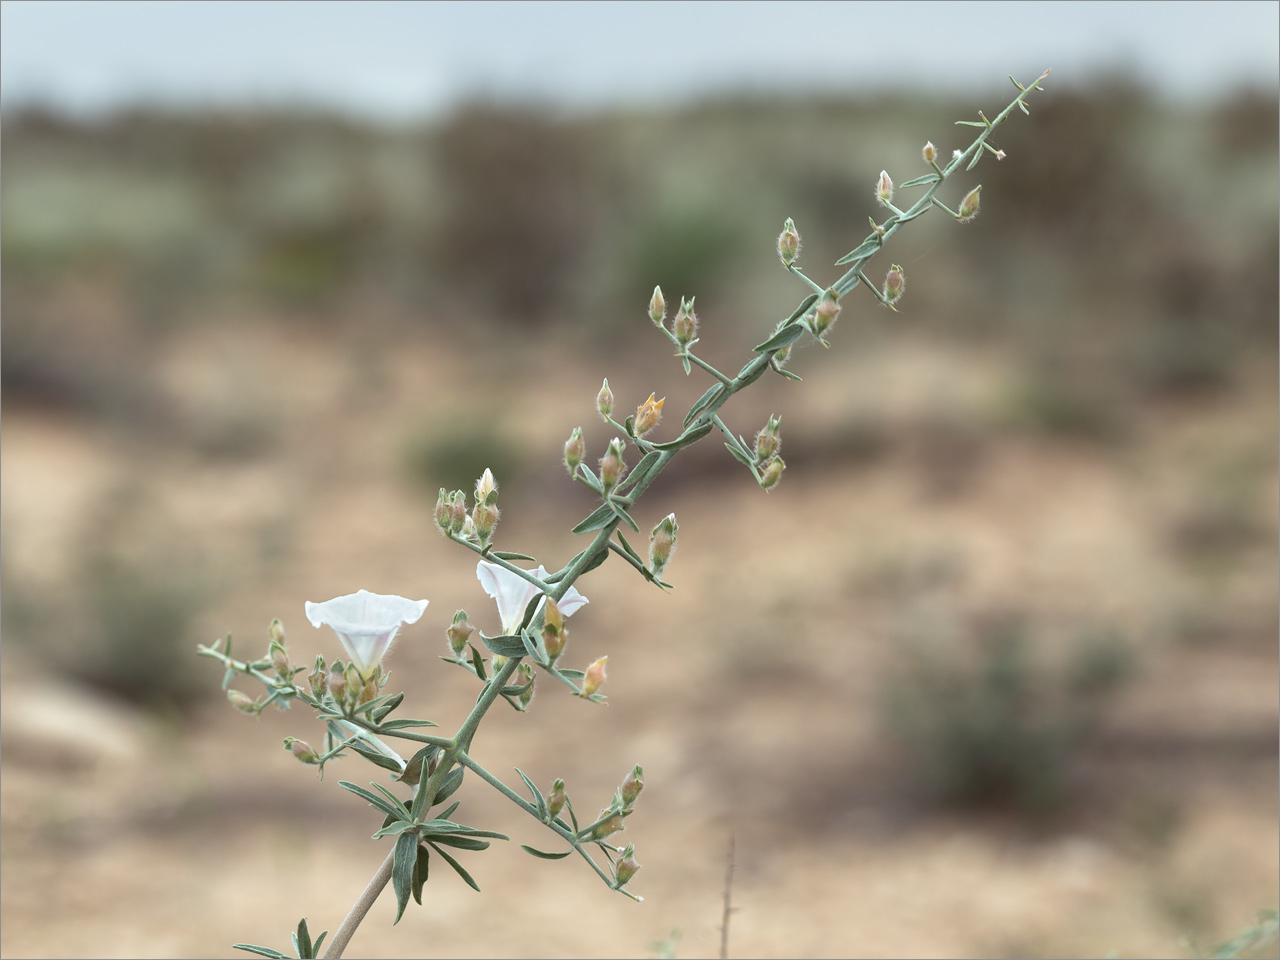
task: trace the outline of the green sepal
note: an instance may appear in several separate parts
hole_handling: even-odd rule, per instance
[[[419,844],[416,833],[402,833],[397,840],[394,851],[393,860],[392,882],[397,901],[397,914],[394,922],[398,923],[407,905],[412,889]]]
[[[684,418],[683,425],[686,427],[704,410],[713,402],[716,397],[717,391],[724,385],[717,383],[708,388],[706,392],[696,401]]]
[[[491,555],[509,561],[527,561],[537,563],[536,558],[522,553],[511,551],[493,551]]]
[[[412,894],[416,902],[420,905],[422,904],[422,889],[428,879],[429,867],[429,849],[423,844],[419,844],[417,858],[414,868],[412,882]]]
[[[471,837],[445,834],[436,834],[431,836],[432,842],[470,851],[483,851],[491,845],[488,841],[476,839]]]
[[[867,240],[834,263],[838,266],[846,264],[856,260],[870,256],[879,250],[882,245],[878,238]]]
[[[260,946],[241,943],[232,944],[232,948],[244,951],[274,960],[294,960],[287,955],[271,948]]]
[[[599,507],[586,518],[573,528],[571,532],[576,535],[594,531],[602,528],[614,519],[614,514],[607,502]]]
[[[942,179],[937,173],[929,173],[906,182],[899,185],[899,189],[913,187],[939,181]]]
[[[398,774],[402,772],[400,764],[394,759],[383,755],[374,751],[363,748],[356,743],[352,743],[348,747],[370,762],[379,767],[390,770]]]
[[[525,647],[519,636],[506,635],[495,637],[487,637],[481,631],[480,635],[484,644],[491,652],[508,657],[522,657],[526,655]]]
[[[635,438],[634,423],[635,418],[633,414],[626,417],[624,424],[625,431],[630,438]]]
[[[476,891],[480,893],[480,888],[476,882],[466,870],[451,856],[440,848],[434,843],[429,841],[428,845],[432,847],[459,875],[464,881]]]
[[[682,356],[682,362],[683,368],[686,376],[689,376],[691,373],[691,363],[687,356]]]
[[[520,776],[530,791],[533,798],[534,805],[536,806],[539,819],[545,821],[547,817],[548,809],[541,793],[531,779],[518,768],[515,768],[515,772]]]
[[[528,845],[522,844],[521,849],[533,856],[541,859],[550,860],[558,860],[566,857],[573,853],[573,848],[567,851],[554,853],[542,851],[534,848]]]
[[[408,815],[408,809],[401,810],[377,795],[349,781],[339,781],[340,786],[356,794],[384,813],[400,819]]]
[[[385,717],[398,707],[404,698],[404,693],[398,693],[389,698],[370,715],[375,723],[380,724]]]
[[[401,834],[406,830],[413,829],[415,824],[406,820],[397,820],[392,823],[379,829],[373,836],[372,839],[379,839],[383,837]]]
[[[712,422],[708,422],[684,434],[675,440],[653,446],[655,451],[676,451],[695,442],[705,436],[714,428]]]
[[[768,339],[752,348],[755,353],[772,353],[792,343],[802,335],[804,329],[790,322]]]

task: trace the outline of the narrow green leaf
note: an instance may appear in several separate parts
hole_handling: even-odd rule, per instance
[[[899,189],[904,188],[908,188],[936,182],[942,179],[936,172],[920,176],[899,185]]]
[[[837,266],[846,264],[856,260],[868,257],[881,249],[881,243],[876,239],[871,239],[866,241],[835,262]],[[907,184],[903,186],[908,186],[911,184]]]
[[[358,795],[383,812],[399,819],[402,815],[401,811],[395,806],[388,803],[377,795],[353,783],[346,781],[339,781],[340,786]]]
[[[320,956],[320,948],[329,931],[325,930],[319,936],[315,938],[313,945],[312,960]]]
[[[816,302],[818,298],[818,294],[814,293],[808,295],[797,307],[784,323],[783,327],[800,319]]]
[[[601,529],[613,520],[614,515],[608,503],[604,503],[576,526],[572,529],[572,533],[576,535]]]
[[[455,801],[435,819],[448,820],[460,804],[460,801]]]
[[[624,422],[624,429],[628,436],[634,438],[635,434],[633,425],[635,419],[634,415],[629,415]]]
[[[524,648],[524,655],[537,662],[541,662],[541,658],[538,653],[538,649],[528,631],[521,632],[519,636]]]
[[[609,551],[607,547],[603,549],[583,568],[582,573],[584,574],[593,570],[600,566],[608,559]]]
[[[406,907],[411,893],[419,844],[417,834],[403,832],[397,840],[393,856],[393,864],[392,881],[397,901],[397,914],[394,922],[398,923]]]
[[[481,638],[484,644],[491,652],[510,657],[522,657],[526,655],[524,644],[519,636],[509,636],[489,637],[481,633]]]
[[[403,818],[408,818],[410,814],[408,805],[399,797],[381,784],[374,782],[370,784],[390,801],[395,804],[399,812],[399,816]]]
[[[644,561],[626,539],[621,530],[617,530],[616,534],[624,551],[637,563],[642,567],[646,566]]]
[[[382,730],[393,730],[417,727],[435,727],[439,725],[433,721],[405,718],[401,718],[388,721],[379,725]]]
[[[1026,115],[1029,115],[1029,110],[1025,103],[1019,102],[1018,105],[1019,109]]]
[[[962,125],[981,128],[985,128],[986,124],[980,121],[965,121],[955,121],[955,125]]]
[[[983,155],[982,150],[974,151],[974,155],[966,167],[966,171],[970,171],[974,169]]]
[[[708,422],[688,432],[675,440],[653,446],[656,451],[675,451],[691,444],[704,437],[714,428],[712,422]]]
[[[435,834],[430,836],[431,842],[471,851],[483,851],[491,845],[488,841],[480,840],[465,836],[442,834]]]
[[[753,466],[753,460],[741,451],[736,444],[726,442],[724,445],[734,457],[745,465],[749,466]]]
[[[548,860],[558,860],[566,857],[573,853],[573,848],[567,851],[554,853],[539,850],[527,845],[522,844],[521,849],[535,857]]]
[[[397,779],[402,782],[416,786],[420,782],[422,770],[424,763],[429,763],[430,758],[441,749],[433,745],[429,745],[420,749],[407,761],[405,769]]]
[[[398,707],[404,698],[404,693],[397,693],[376,709],[372,715],[374,722],[380,724],[385,717]]]
[[[660,454],[654,451],[648,451],[617,489],[620,493],[646,479],[649,473],[660,458]]]
[[[504,560],[513,561],[524,561],[536,563],[536,558],[522,553],[511,551],[493,551],[492,555]]]
[[[418,854],[414,869],[412,885],[412,892],[415,900],[420,906],[422,902],[422,889],[428,879],[429,871],[429,849],[421,843],[418,848]]]
[[[629,525],[635,532],[639,533],[640,529],[637,523],[630,515],[625,508],[611,501],[609,505],[616,515]]]
[[[752,348],[755,353],[771,353],[792,343],[802,335],[803,328],[794,323],[790,323],[766,340]]]
[[[565,677],[571,680],[581,681],[585,676],[585,671],[569,668],[556,668],[556,672]]]
[[[468,645],[471,650],[471,663],[477,675],[482,681],[487,680],[483,659],[474,645],[469,643]]]
[[[688,377],[691,373],[691,363],[687,356],[682,358],[682,363],[685,374]]]
[[[287,955],[271,948],[260,946],[241,943],[232,944],[232,948],[244,951],[274,960],[293,960]]]
[[[758,357],[744,365],[736,378],[739,388],[753,383],[761,377],[768,368],[768,364],[759,362],[760,358]],[[805,328],[798,326],[792,329],[799,329],[802,333]]]
[[[480,892],[480,888],[476,882],[471,876],[454,858],[434,844],[429,842],[429,844],[459,875],[468,885],[478,892]]]
[[[453,794],[460,786],[463,780],[465,773],[465,768],[459,765],[447,775],[442,783],[440,788],[437,792],[435,799],[435,803],[441,803]]]
[[[515,768],[515,772],[520,776],[530,791],[535,806],[536,806],[539,819],[545,820],[548,812],[545,801],[541,793],[531,779],[524,773],[519,768]]]
[[[685,416],[683,424],[686,427],[705,409],[713,402],[716,397],[718,391],[722,388],[722,384],[717,383],[708,388],[706,392],[696,401]]]
[[[577,470],[589,480],[591,486],[598,491],[600,488],[600,482],[592,470],[584,463],[580,463]]]
[[[391,836],[400,834],[409,829],[413,828],[414,824],[406,820],[397,820],[390,824],[380,829],[373,835],[372,839],[379,839],[386,836]]]
[[[803,381],[801,377],[782,367],[774,367],[775,371],[785,378],[794,381],[799,382]]]
[[[398,774],[402,769],[399,763],[394,759],[364,748],[357,743],[352,743],[350,748],[370,762],[382,768],[393,771]]]

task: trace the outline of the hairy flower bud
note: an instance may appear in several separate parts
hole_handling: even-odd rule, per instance
[[[452,494],[450,500],[450,530],[455,536],[463,533],[467,518],[466,495],[462,490],[455,490]]]
[[[554,819],[563,810],[566,801],[565,792],[565,783],[563,779],[556,779],[553,784],[551,793],[546,797],[546,801],[548,810],[548,819]]]
[[[666,305],[659,285],[655,287],[649,306],[649,315],[653,323],[658,326],[661,326],[666,315]]]
[[[313,671],[307,676],[312,696],[317,699],[321,699],[327,689],[327,666],[323,657],[318,655],[313,666]]]
[[[900,299],[905,287],[905,278],[902,268],[894,263],[886,275],[882,294],[886,302],[892,305]]]
[[[522,708],[527,709],[533,700],[535,693],[536,679],[531,665],[522,662],[517,668],[518,681],[524,688],[520,693],[517,698]]]
[[[445,488],[440,488],[437,502],[434,509],[433,518],[436,526],[442,534],[447,535],[451,528],[453,515],[448,493]]]
[[[283,649],[286,637],[285,630],[281,621],[277,618],[273,618],[269,625],[268,633],[270,643],[278,645]]]
[[[592,841],[598,841],[624,830],[625,826],[624,818],[619,815],[614,815],[597,824],[592,830],[588,839]],[[601,811],[599,816],[603,817],[610,811],[606,810]]]
[[[606,378],[597,396],[596,401],[597,410],[602,418],[607,422],[613,409],[614,401],[614,397]]]
[[[643,771],[641,765],[637,764],[624,780],[619,789],[620,794],[625,809],[629,809],[634,803],[644,788]]]
[[[574,476],[585,455],[585,442],[581,427],[575,427],[564,447],[564,461],[570,475]]]
[[[486,468],[481,477],[477,480],[475,490],[475,500],[477,504],[492,504],[496,502],[497,496],[497,485],[490,468]]]
[[[328,679],[328,684],[329,690],[333,697],[340,703],[343,701],[347,687],[346,679],[344,673],[340,668],[340,663],[335,662]]]
[[[287,737],[284,741],[284,748],[289,751],[300,761],[307,764],[318,764],[318,755],[308,743],[297,738]]]
[[[544,623],[541,636],[549,661],[554,662],[563,652],[567,639],[567,631],[564,625],[564,618],[557,603],[548,596],[544,608]]]
[[[634,859],[634,846],[628,845],[621,860],[615,866],[615,887],[620,888],[626,885],[642,866]]]
[[[227,691],[227,700],[237,709],[248,714],[255,714],[259,712],[259,707],[257,702],[239,690],[231,689]]]
[[[821,340],[824,334],[833,324],[838,317],[841,308],[837,298],[829,289],[819,302],[814,312],[812,324],[813,334]]]
[[[780,419],[771,416],[764,427],[757,433],[755,444],[756,462],[761,463],[766,462],[780,451]]]
[[[687,301],[682,300],[681,305],[673,322],[672,331],[677,341],[682,348],[686,348],[697,339],[698,325],[698,319],[694,309],[694,297]]]
[[[766,463],[761,473],[760,485],[764,490],[769,490],[776,486],[785,468],[785,464],[781,457],[775,456]]]
[[[892,181],[886,171],[882,170],[877,185],[875,193],[876,197],[881,204],[887,206],[891,203],[894,192],[894,186]]]
[[[921,152],[922,157],[925,162],[931,165],[935,164],[937,159],[937,150],[931,141],[925,144]]]
[[[952,162],[959,160],[963,155],[962,151],[959,149],[954,149],[952,156]]]
[[[784,228],[777,241],[777,250],[783,264],[789,267],[797,260],[801,243],[801,239],[791,218],[787,218],[784,224]]]
[[[446,632],[450,648],[455,657],[461,657],[470,636],[475,629],[469,624],[466,611],[461,609],[455,612],[451,625]]]
[[[638,407],[633,427],[636,437],[642,437],[658,425],[661,419],[663,406],[665,402],[665,398],[655,401],[655,394],[651,394],[647,401]]]
[[[474,507],[471,518],[476,534],[482,544],[487,544],[490,540],[500,517],[500,510],[494,503],[480,502]]]
[[[600,474],[604,494],[607,495],[620,482],[626,471],[626,464],[622,457],[625,447],[621,439],[616,437],[611,440],[605,455],[599,460]]]
[[[772,361],[775,366],[780,369],[786,365],[790,358],[792,347],[791,343],[775,351],[772,357]]]
[[[981,184],[969,192],[962,201],[957,212],[957,218],[961,223],[966,223],[972,220],[979,213]]]
[[[582,696],[589,697],[596,693],[606,679],[607,655],[597,660],[587,669],[583,681]]]
[[[278,677],[286,681],[292,679],[292,671],[286,649],[282,643],[272,640],[269,646],[269,650],[273,667]],[[272,623],[279,623],[278,619]]]
[[[360,704],[366,703],[377,698],[379,691],[379,685],[377,675],[370,677],[364,684],[361,690],[358,702]]]
[[[678,525],[673,512],[659,522],[652,530],[649,547],[649,564],[652,574],[659,578],[668,566],[676,548]]]

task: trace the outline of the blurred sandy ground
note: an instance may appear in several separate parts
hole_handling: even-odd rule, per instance
[[[644,763],[649,784],[626,835],[639,849],[641,906],[612,895],[578,864],[533,862],[517,847],[548,839],[486,789],[464,787],[462,819],[511,834],[513,842],[465,859],[486,895],[440,871],[397,929],[381,902],[353,942],[350,956],[591,956],[716,955],[727,837],[737,836],[732,956],[1184,955],[1232,934],[1277,899],[1276,100],[1246,94],[1202,111],[1163,109],[1132,88],[1112,87],[1088,96],[1051,96],[1000,139],[1009,159],[980,165],[984,212],[966,228],[928,217],[894,243],[909,282],[901,315],[853,296],[827,350],[799,350],[791,366],[806,382],[764,381],[727,411],[744,435],[782,413],[786,478],[767,496],[712,442],[654,485],[636,515],[643,526],[674,510],[682,528],[668,596],[610,562],[581,585],[593,602],[572,620],[571,662],[610,655],[609,708],[592,709],[544,686],[528,717],[497,709],[480,736],[478,757],[499,773],[517,764],[543,786],[562,775],[581,809],[603,804],[632,762]],[[267,621],[282,616],[299,663],[337,643],[306,625],[301,604],[362,588],[432,599],[390,661],[414,713],[455,725],[475,697],[474,681],[437,660],[454,609],[497,627],[469,557],[436,535],[429,514],[438,486],[465,486],[488,464],[503,486],[499,544],[558,566],[577,549],[567,529],[593,505],[563,474],[559,447],[578,423],[597,457],[608,439],[591,406],[603,375],[625,409],[655,391],[681,412],[706,386],[683,375],[643,315],[650,287],[699,298],[704,356],[730,370],[800,295],[771,248],[784,216],[796,217],[811,275],[861,240],[879,168],[908,180],[925,138],[951,149],[952,120],[997,103],[736,101],[665,114],[620,114],[573,121],[476,105],[431,129],[377,130],[312,116],[125,116],[84,126],[38,114],[7,118],[3,146],[3,684],[2,943],[5,956],[225,956],[236,939],[283,947],[298,916],[332,930],[382,857],[374,816],[336,784],[371,775],[347,762],[320,783],[278,747],[282,736],[319,737],[301,711],[246,720],[220,700],[217,672],[193,647],[231,631],[242,653],[264,646]]]

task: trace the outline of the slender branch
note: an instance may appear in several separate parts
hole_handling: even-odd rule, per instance
[[[342,956],[352,936],[376,900],[391,878],[394,858],[394,847],[386,857],[348,913],[335,933],[324,955],[325,960],[336,960]]]
[[[731,379],[717,369],[694,354],[690,352],[686,352],[682,355],[688,358],[691,362],[698,366],[713,376],[723,384],[728,385],[732,383]]]

